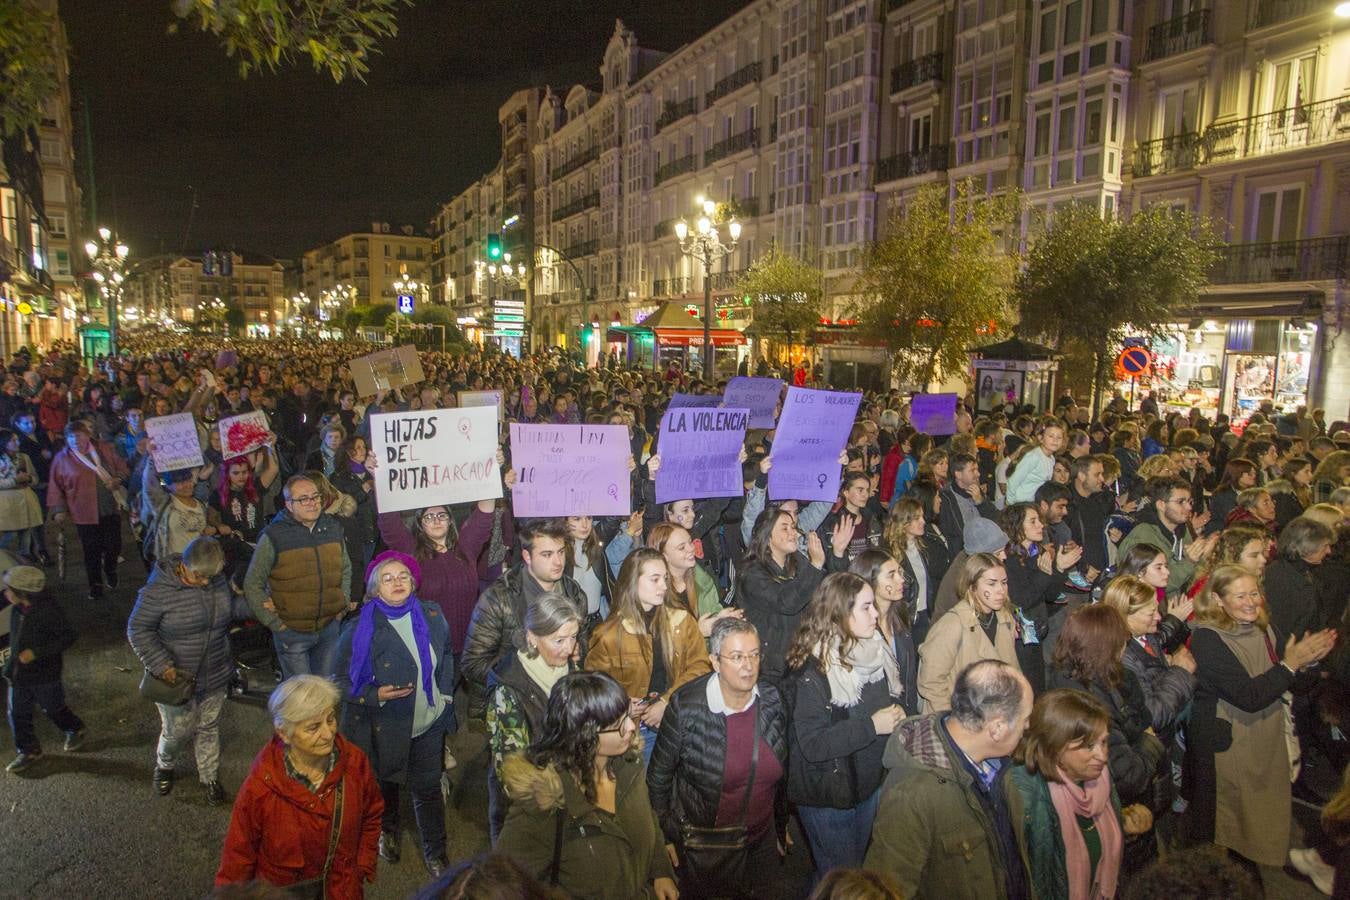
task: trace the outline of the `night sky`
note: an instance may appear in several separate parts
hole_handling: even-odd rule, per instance
[[[113,224],[137,256],[228,247],[287,257],[379,220],[425,228],[437,208],[494,165],[501,149],[496,110],[514,90],[533,84],[551,84],[558,93],[578,82],[598,87],[601,57],[617,16],[635,31],[641,46],[669,51],[699,36],[749,0],[695,0],[683,4],[600,0],[581,2],[460,2],[421,0],[399,13],[399,36],[382,42],[365,84],[351,80],[338,86],[303,60],[296,67],[243,80],[216,40],[188,29],[169,36],[170,0],[60,0],[70,42],[76,127],[81,130],[86,100],[92,135],[99,224]]]

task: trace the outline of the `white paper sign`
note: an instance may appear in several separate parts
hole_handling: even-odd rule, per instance
[[[153,443],[152,458],[157,471],[161,473],[203,465],[204,460],[193,413],[181,413],[172,415],[146,419],[145,426],[147,436]]]
[[[504,413],[503,392],[499,390],[485,390],[481,391],[458,391],[458,403],[461,408],[467,408],[493,406],[497,407],[499,421],[504,421]]]
[[[497,461],[497,411],[490,407],[375,414],[371,416],[370,446],[378,461],[375,477],[378,507],[382,513],[437,505],[461,503],[503,496],[500,467]]]
[[[229,460],[249,453],[264,445],[272,435],[266,414],[260,409],[223,419],[218,422],[218,429],[221,441],[221,451],[224,459]]]

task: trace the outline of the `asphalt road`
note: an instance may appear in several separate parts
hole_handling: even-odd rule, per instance
[[[157,796],[150,785],[160,720],[153,706],[136,694],[141,668],[125,640],[125,623],[145,573],[130,541],[125,546],[129,558],[120,568],[122,585],[101,603],[90,602],[73,535],[65,585],[57,582],[55,566],[46,572],[80,637],[65,658],[65,681],[72,709],[87,722],[89,738],[79,753],[62,753],[60,733],[39,713],[37,730],[47,753],[43,762],[19,776],[0,773],[0,897],[141,900],[199,898],[210,891],[230,813],[229,806],[208,807],[191,758],[179,763],[177,785],[168,797]],[[450,859],[467,858],[488,848],[484,738],[462,728],[454,749],[459,762],[447,814]],[[232,798],[271,731],[262,695],[228,701],[221,723],[221,779]],[[367,898],[405,898],[429,880],[418,854],[410,803],[405,800],[403,859],[398,865],[381,862],[377,881],[367,889]],[[804,882],[809,859],[800,843],[784,867],[766,875],[782,883],[781,897],[792,897]],[[1267,869],[1268,897],[1313,900],[1321,896],[1310,884]],[[6,727],[0,735],[0,764],[14,756],[12,736]]]

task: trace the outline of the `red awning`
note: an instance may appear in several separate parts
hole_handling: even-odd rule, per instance
[[[702,328],[678,328],[658,327],[653,330],[660,344],[675,346],[701,346],[704,339]],[[746,337],[739,331],[732,329],[714,328],[709,331],[714,346],[739,346],[747,343]]]

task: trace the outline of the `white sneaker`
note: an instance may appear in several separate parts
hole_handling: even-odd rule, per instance
[[[1290,849],[1289,856],[1290,863],[1297,871],[1310,879],[1316,888],[1324,894],[1330,896],[1332,892],[1335,872],[1334,868],[1323,861],[1316,850],[1310,848]]]

